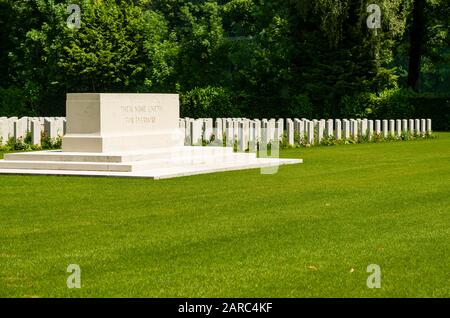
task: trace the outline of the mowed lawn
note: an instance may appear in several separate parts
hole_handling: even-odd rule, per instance
[[[294,149],[282,152],[283,157],[304,158],[304,164],[281,167],[276,175],[263,175],[257,170],[220,173],[164,180],[35,176],[0,176],[0,297],[450,297],[450,133],[438,133],[439,138],[433,140]],[[380,289],[369,289],[366,285],[368,264],[377,264],[381,266],[382,280]],[[66,284],[68,264],[78,264],[81,268],[81,289],[68,289]]]

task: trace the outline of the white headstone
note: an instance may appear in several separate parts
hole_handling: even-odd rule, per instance
[[[55,123],[53,118],[47,117],[44,120],[44,131],[46,136],[52,139],[57,137],[57,135]]]
[[[410,134],[414,134],[415,130],[414,125],[414,121],[413,119],[409,119],[409,126],[408,124]]]
[[[9,132],[9,123],[7,118],[1,118],[0,121],[0,145],[6,144],[9,138],[8,134]]]
[[[427,130],[426,129],[426,119],[421,119],[421,134],[424,135],[425,135]]]
[[[248,148],[248,143],[250,136],[250,121],[249,119],[245,119],[243,120],[244,126],[244,134],[245,142],[245,147]]]
[[[211,118],[205,118],[203,121],[203,139],[209,142],[211,139],[214,132],[213,131],[213,119]]]
[[[350,121],[346,119],[343,119],[343,127],[344,139],[350,139]]]
[[[401,123],[402,123],[400,119],[397,119],[396,122],[396,135],[397,137],[401,137],[402,131]]]
[[[368,120],[368,123],[367,136],[369,140],[372,140],[374,131],[374,121],[372,120]]]
[[[14,138],[15,132],[14,128],[15,126],[15,122],[19,119],[16,117],[12,117],[8,118],[8,138]]]
[[[38,120],[34,120],[32,121],[31,122],[31,128],[30,126],[31,134],[31,144],[34,145],[41,145],[41,128],[40,124]]]
[[[56,133],[57,136],[61,136],[61,138],[64,134],[64,121],[62,117],[59,117],[54,120]]]
[[[393,119],[389,120],[389,133],[391,136],[395,136],[395,120],[391,120]]]
[[[226,135],[226,129],[227,125],[226,127],[227,118],[221,118],[222,124],[222,136]]]
[[[269,122],[265,119],[263,119],[261,123],[261,129],[260,148],[261,151],[261,148],[266,149],[266,147],[269,142]]]
[[[197,146],[198,145],[202,145],[202,132],[203,120],[199,119],[198,119],[190,122],[190,134],[191,140],[190,144],[193,145]]]
[[[191,130],[191,122],[192,122],[195,120],[190,118],[185,118],[186,125],[185,128],[185,140],[184,144],[187,145],[191,146],[192,145]]]
[[[322,143],[324,135],[325,125],[325,120],[320,120],[318,123],[318,140],[317,138],[318,144]]]
[[[26,137],[27,131],[28,119],[27,117],[23,117],[15,121],[14,122],[14,138],[17,142],[18,139],[22,139],[22,140]]]
[[[356,121],[354,119],[350,119],[349,121],[350,135],[351,136],[353,136],[354,132],[354,128],[355,124]]]
[[[387,138],[387,137],[389,133],[388,120],[382,120],[382,127],[383,137],[386,138]]]
[[[295,127],[296,133],[299,139],[299,143],[300,142],[304,141],[306,128],[305,127],[306,123],[307,125],[307,120],[296,120],[295,123]]]
[[[275,119],[270,119],[268,123],[268,135],[269,141],[274,141],[275,139],[275,135],[276,123]]]
[[[241,152],[245,152],[247,148],[247,141],[245,133],[245,121],[242,121],[242,120],[238,122],[238,151]]]
[[[270,134],[269,129],[269,122],[267,119],[263,119],[261,125],[261,141],[265,144],[267,144],[268,143],[270,139],[269,134]]]
[[[257,125],[255,121],[249,121],[249,133],[248,144],[248,148],[249,152],[255,152],[256,150],[256,139],[257,141],[256,134],[256,125]]]
[[[256,142],[260,141],[261,135],[261,121],[259,119],[255,119],[254,121],[255,123],[255,127],[254,125],[255,129],[254,133],[255,135],[255,142],[258,143]]]
[[[326,133],[328,137],[333,137],[334,133],[334,123],[333,119],[328,119],[326,122]]]
[[[215,140],[219,143],[221,143],[223,139],[223,134],[222,121],[223,123],[222,119],[218,118],[217,118],[215,122],[215,131],[214,129]]]
[[[419,135],[421,131],[420,122],[420,120],[419,119],[415,119],[415,131],[417,135]]]
[[[381,121],[379,120],[375,120],[375,134],[378,134],[376,135],[381,136]]]
[[[37,118],[35,117],[26,117],[27,119],[27,128],[26,130],[31,132],[31,121],[35,120]]]
[[[335,121],[335,136],[336,140],[340,140],[342,137],[342,125],[341,120],[337,119]]]
[[[313,121],[309,121],[307,122],[308,140],[308,144],[313,145],[315,140],[315,135],[314,137],[315,131],[315,122]]]
[[[228,147],[233,146],[233,139],[234,141],[233,134],[233,123],[232,119],[227,119],[226,122],[226,143]]]
[[[351,120],[350,125],[351,123],[352,139],[356,141],[358,140],[358,135],[359,133],[358,128],[359,124],[358,126],[358,120]]]
[[[253,140],[254,140],[254,122],[255,121],[247,119],[249,120],[247,120],[248,131],[248,135],[247,137],[249,142]]]
[[[293,146],[294,144],[294,123],[291,119],[287,119],[287,123],[286,127],[287,133],[287,142],[289,146]]]
[[[242,119],[235,119],[233,122],[233,143],[235,140],[236,142],[238,138],[239,128],[239,121]]]
[[[402,131],[403,133],[407,133],[408,129],[408,121],[405,119],[403,119],[402,122]]]
[[[185,146],[187,144],[186,139],[186,122],[187,122],[184,118],[180,118],[179,123],[179,127],[181,135],[182,133],[182,137],[184,141]]]
[[[276,121],[276,125],[278,141],[281,141],[283,139],[284,131],[284,120],[282,119],[280,119]]]
[[[294,118],[294,134],[297,138],[299,137],[300,119],[296,118]]]
[[[362,119],[360,123],[360,128],[361,126],[360,132],[362,136],[367,136],[368,130],[367,132],[368,128],[368,120],[366,119]]]

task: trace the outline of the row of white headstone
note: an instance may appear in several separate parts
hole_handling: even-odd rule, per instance
[[[24,140],[28,133],[31,132],[31,145],[41,145],[41,137],[43,131],[47,137],[53,138],[60,136],[64,136],[66,129],[66,117],[20,117],[22,118],[14,117],[0,117],[0,145],[5,144],[10,138],[14,138],[15,141]]]
[[[236,142],[239,151],[254,150],[257,143],[267,144],[277,140],[282,141],[285,137],[287,145],[294,146],[295,142],[312,145],[322,143],[325,138],[340,140],[347,139],[356,140],[363,138],[370,140],[376,136],[400,138],[404,134],[425,135],[432,132],[432,119],[400,119],[392,120],[347,119],[309,120],[305,118],[299,119],[265,119],[227,118],[218,118],[214,120],[210,118],[195,119],[186,117],[180,119],[179,126],[184,135],[185,145],[201,145],[203,141],[221,144],[225,141],[227,146],[233,146]]]
[[[356,140],[364,136],[369,140],[377,135],[385,138],[389,136],[398,137],[406,133],[418,135],[425,135],[432,132],[432,124],[431,119],[374,120],[364,119],[349,119],[309,120],[305,118],[299,119],[256,119],[252,120],[244,118],[205,118],[195,119],[186,117],[179,120],[180,131],[184,135],[185,145],[200,145],[205,141],[220,145],[225,141],[227,146],[232,146],[236,143],[239,151],[255,151],[257,143],[264,144],[272,143],[276,140],[281,141],[285,138],[288,145],[292,146],[296,143],[311,144],[320,144],[326,138],[333,138],[337,140],[348,139]],[[4,144],[11,138],[23,140],[29,131],[31,135],[31,144],[40,146],[42,131],[47,137],[54,138],[65,135],[66,129],[66,117],[0,117],[0,144]]]

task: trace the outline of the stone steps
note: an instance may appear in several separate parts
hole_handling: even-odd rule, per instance
[[[31,161],[9,160],[0,161],[0,169],[17,169],[40,170],[63,170],[86,171],[113,171],[130,172],[131,170],[130,165],[124,165],[120,163],[113,163],[91,162],[75,162],[53,161]]]
[[[178,157],[202,155],[209,156],[214,156],[233,153],[233,149],[230,147],[176,147],[172,148],[162,148],[138,152],[108,153],[88,153],[62,152],[61,150],[41,151],[5,154],[4,159],[10,161],[53,161],[76,162],[94,162],[115,163],[119,163],[140,161]]]
[[[304,162],[300,159],[287,159],[265,158],[258,158],[242,162],[229,162],[201,164],[190,164],[174,166],[170,166],[165,168],[160,167],[142,171],[121,172],[119,171],[92,171],[70,170],[51,170],[29,169],[0,169],[1,174],[36,175],[48,175],[71,176],[87,176],[110,177],[124,177],[162,179],[194,175],[211,173],[237,170],[275,167],[283,165],[294,164],[298,164]]]
[[[42,152],[33,154],[31,153],[11,154],[4,160],[0,160],[0,169],[54,170],[91,171],[126,172],[133,172],[150,170],[156,167],[162,168],[173,167],[188,167],[200,165],[234,164],[234,165],[254,163],[256,159],[256,154],[252,153],[233,153],[231,148],[205,147],[185,147],[191,149],[187,149],[180,151],[167,151],[156,152],[145,155],[141,155],[140,159],[146,158],[148,160],[122,161],[134,158],[132,154],[125,154],[116,156],[101,154],[96,155],[92,154],[67,154],[60,152],[59,154]],[[107,162],[104,160],[111,160]]]
[[[193,175],[211,173],[230,171],[236,170],[253,169],[275,167],[283,165],[303,163],[301,159],[287,159],[265,158],[258,158],[244,162],[225,162],[212,164],[192,165],[188,167],[183,166],[173,167],[162,169],[156,169],[144,171],[142,176],[152,177],[154,179],[162,179]]]
[[[168,167],[187,167],[211,165],[224,164],[245,164],[249,162],[257,161],[256,154],[240,153],[227,153],[229,154],[224,154],[212,156],[198,154],[190,156],[175,157],[164,159],[153,160],[134,162],[130,165],[131,171],[135,172],[140,171],[146,171],[154,169],[157,167],[166,169]]]

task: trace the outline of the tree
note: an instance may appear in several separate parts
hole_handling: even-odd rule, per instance
[[[14,44],[10,36],[12,32],[12,28],[14,24],[14,18],[12,9],[10,3],[0,0],[0,87],[6,87],[10,81],[8,57],[9,52],[12,50]]]
[[[205,109],[205,114],[238,113],[248,117],[286,117],[290,116],[329,117],[340,116],[351,100],[363,100],[365,95],[382,96],[409,85],[417,90],[448,92],[450,77],[449,5],[446,0],[376,0],[382,11],[382,24],[376,35],[366,27],[367,3],[355,0],[81,0],[81,29],[73,30],[66,26],[68,0],[0,0],[0,115],[19,114],[64,115],[66,92],[179,92],[182,96],[181,101],[190,104],[183,108],[186,116],[193,108],[198,116]]]
[[[417,92],[419,91],[420,79],[421,61],[423,49],[423,44],[425,32],[426,25],[425,18],[425,0],[414,0],[412,15],[412,24],[410,38],[409,65],[407,85]]]

